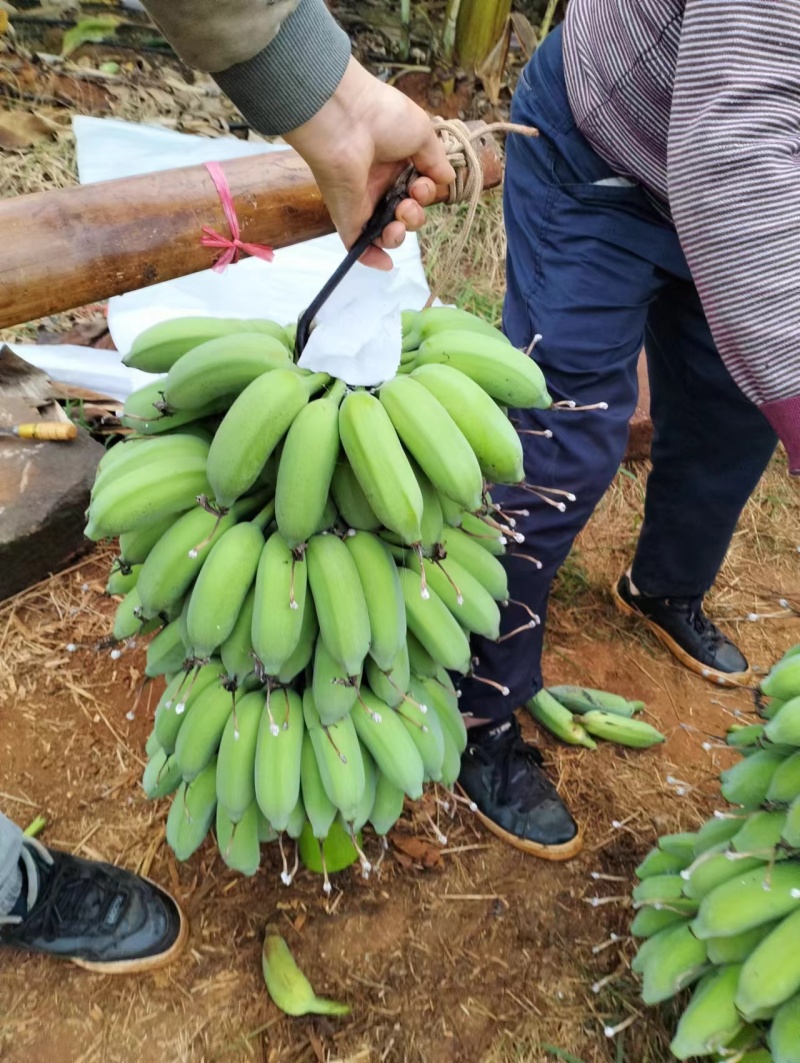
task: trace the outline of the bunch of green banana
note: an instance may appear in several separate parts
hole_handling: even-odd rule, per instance
[[[593,689],[570,686],[556,686],[542,690],[525,705],[535,719],[555,736],[568,744],[585,746],[590,749],[596,749],[594,737],[632,748],[649,748],[665,741],[665,736],[651,725],[634,717],[644,706],[643,702],[630,701],[618,695]]]

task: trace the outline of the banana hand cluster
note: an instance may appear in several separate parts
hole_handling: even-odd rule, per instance
[[[632,893],[636,915],[631,928],[633,936],[644,939],[631,966],[643,979],[642,996],[648,1005],[669,999],[686,987],[697,984],[679,1020],[670,1049],[679,1060],[707,1057],[765,1063],[800,1063],[800,726],[800,646],[795,646],[775,666],[761,684],[763,722],[729,729],[728,742],[743,758],[721,774],[721,794],[734,808],[717,814],[694,833],[664,836],[635,871],[640,881]]]
[[[556,686],[542,690],[526,704],[527,709],[540,724],[565,743],[596,749],[595,737],[633,748],[649,748],[665,741],[665,736],[651,725],[633,717],[644,708],[644,702],[630,701],[619,695],[603,691],[573,686]]]

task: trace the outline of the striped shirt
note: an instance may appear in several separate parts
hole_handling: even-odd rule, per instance
[[[564,59],[568,94],[578,129],[618,174],[633,178],[669,207],[718,348],[736,383],[763,411],[786,445],[792,471],[800,473],[800,0],[570,0],[564,32]]]

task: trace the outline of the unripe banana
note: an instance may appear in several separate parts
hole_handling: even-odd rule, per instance
[[[332,478],[339,456],[340,449],[339,428],[339,407],[347,388],[342,381],[337,381],[325,395],[311,402],[298,413],[288,431],[279,462],[275,502],[275,512],[278,528],[289,546],[294,549],[307,541],[317,530],[323,519],[328,502]]]
[[[581,724],[591,735],[626,746],[639,749],[648,748],[665,741],[665,736],[655,728],[644,721],[597,710],[593,710],[582,715],[580,719]]]
[[[129,568],[120,566],[115,563],[110,572],[105,589],[105,593],[110,596],[123,596],[135,587],[141,567],[141,565],[135,565]]]
[[[420,541],[423,504],[421,492],[402,445],[388,414],[379,400],[366,391],[354,391],[347,395],[341,405],[339,415],[339,427],[341,442],[353,471],[373,512],[384,526],[400,535],[404,542],[413,543]],[[341,513],[348,519],[343,507],[337,502]]]
[[[754,809],[761,805],[765,799],[773,777],[780,763],[784,760],[783,756],[765,748],[738,762],[721,773],[720,778],[722,795],[729,803],[742,806],[747,809]]]
[[[246,387],[229,408],[216,432],[208,454],[207,472],[213,498],[220,507],[229,507],[254,484],[269,458],[296,416],[309,400],[310,396],[329,379],[323,373],[305,377],[293,369],[276,369],[262,375]]]
[[[161,750],[161,747],[153,730],[146,741],[145,750],[146,755],[149,759],[154,757],[157,752]]]
[[[142,781],[145,794],[149,799],[158,799],[166,796],[174,792],[180,784],[182,777],[180,768],[174,755],[170,756],[163,749],[159,749],[150,758],[145,768]]]
[[[190,457],[177,462],[169,470],[160,470],[157,480],[151,468],[136,469],[111,482],[91,502],[88,513],[89,519],[85,532],[86,537],[94,541],[115,536],[162,521],[165,517],[179,514],[195,506],[197,496],[208,492],[204,458]]]
[[[346,524],[351,528],[359,530],[377,530],[382,527],[381,522],[374,513],[348,461],[343,460],[338,462],[332,478],[331,491],[336,506]]]
[[[741,816],[733,815],[715,816],[708,820],[697,832],[692,855],[689,862],[711,849],[733,838],[741,829],[745,821]]]
[[[754,751],[759,748],[764,736],[765,724],[752,724],[750,725],[733,725],[726,730],[726,743],[729,747],[742,750],[744,755],[748,755],[748,751]]]
[[[313,699],[323,726],[329,726],[346,716],[355,704],[361,679],[361,672],[354,676],[349,676],[345,667],[335,659],[327,648],[323,640],[319,638],[315,646],[312,685]]]
[[[546,689],[542,689],[524,705],[531,714],[540,724],[557,737],[568,744],[584,746],[589,749],[596,749],[596,744],[579,722],[573,717],[572,713],[551,696]]]
[[[766,801],[771,804],[790,804],[800,793],[800,751],[785,759],[777,768],[772,777],[766,796]]]
[[[404,644],[387,671],[381,669],[372,657],[367,657],[365,667],[366,677],[372,692],[381,700],[385,702],[392,708],[397,708],[404,700],[409,690],[410,674],[410,668],[407,648]]]
[[[409,629],[406,642],[411,670],[415,675],[426,678],[435,676],[439,666],[438,662],[434,659],[422,645],[413,633]]]
[[[368,608],[357,567],[349,550],[337,536],[330,534],[314,535],[308,542],[306,552],[309,585],[316,610],[321,637],[331,655],[342,664],[350,677],[358,674],[370,649],[371,635]]]
[[[766,1063],[800,1063],[800,993],[780,1007],[772,1020],[767,1038],[772,1059]]]
[[[158,676],[179,671],[183,666],[187,655],[187,651],[181,637],[181,628],[178,620],[174,620],[163,628],[151,641],[147,649],[145,675],[149,678],[154,678]]]
[[[310,734],[305,730],[302,741],[300,775],[302,796],[306,814],[315,838],[324,840],[339,810],[329,797],[324,786]]]
[[[449,332],[456,330],[467,331],[492,337],[499,342],[510,343],[501,331],[479,317],[467,311],[454,307],[440,306],[442,307],[427,307],[420,311],[402,311],[403,353],[417,350],[423,341],[443,331]]]
[[[650,904],[661,906],[668,906],[680,909],[683,898],[682,893],[684,881],[680,875],[670,873],[652,876],[642,880],[633,888],[632,894],[634,907]]]
[[[291,345],[284,329],[276,323],[270,321],[186,316],[156,323],[143,331],[136,337],[129,353],[123,357],[123,364],[152,373],[166,373],[179,358],[193,348],[210,340],[239,333],[257,332],[277,338],[290,350]]]
[[[240,510],[229,512],[220,521],[215,514],[196,506],[178,518],[152,549],[142,567],[137,585],[144,615],[153,617],[171,607],[182,598],[202,568],[213,547],[236,521]]]
[[[134,586],[124,597],[116,608],[112,630],[112,636],[115,641],[122,641],[131,638],[142,632],[144,622],[141,613],[141,601],[138,590]]]
[[[693,859],[694,849],[697,839],[697,832],[681,832],[679,833],[663,835],[658,839],[658,847],[665,852],[682,857],[688,858],[687,863]]]
[[[442,600],[459,624],[468,631],[493,641],[499,638],[501,621],[499,609],[495,601],[478,580],[452,558],[436,563],[424,559],[421,566],[419,560],[413,553],[409,559],[409,567],[418,572],[424,569],[426,583]]]
[[[709,961],[719,966],[732,963],[743,964],[754,950],[771,932],[780,923],[768,923],[729,937],[713,938],[706,940]]]
[[[396,565],[389,549],[381,539],[367,531],[359,531],[344,539],[345,546],[353,559],[365,600],[369,622],[370,634],[369,652],[379,667],[387,671],[391,669],[399,651],[405,642],[407,632],[405,604]]]
[[[604,691],[588,688],[569,685],[562,685],[547,688],[552,695],[573,713],[582,714],[595,709],[630,718],[645,708],[645,703],[640,701],[631,701],[619,695]]]
[[[635,868],[634,873],[639,880],[641,880],[658,875],[678,873],[688,866],[685,858],[666,853],[656,847],[649,852],[641,863]]]
[[[182,782],[172,802],[166,824],[166,839],[179,861],[185,861],[199,848],[209,831],[216,807],[216,760],[212,760],[198,776],[190,783]]]
[[[283,938],[276,934],[268,926],[262,953],[262,968],[267,989],[272,1000],[280,1010],[289,1015],[298,1016],[309,1014],[344,1015],[351,1010],[345,1005],[317,997],[305,976],[296,964]]]
[[[631,969],[635,974],[642,975],[646,966],[653,958],[666,951],[665,944],[670,941],[671,932],[675,932],[682,927],[688,927],[690,921],[684,916],[680,916],[671,926],[648,936],[646,941],[639,945],[636,953],[631,962]]]
[[[461,768],[461,755],[449,732],[443,728],[444,748],[444,755],[442,764],[440,784],[447,790],[452,790],[459,776]]]
[[[157,707],[154,718],[155,731],[159,742],[163,749],[170,753],[174,752],[178,735],[193,706],[208,687],[219,685],[219,679],[222,670],[218,659],[214,659],[203,666],[184,673],[176,685],[169,684],[164,696]]]
[[[786,701],[765,727],[765,736],[770,742],[794,746],[800,746],[800,695]]]
[[[769,697],[787,701],[800,696],[800,655],[794,654],[785,658],[772,668],[768,676],[760,683],[761,692]]]
[[[470,572],[496,601],[504,602],[508,600],[509,595],[507,574],[502,564],[486,549],[460,529],[447,527],[443,532],[442,541],[447,558],[455,561]]]
[[[198,696],[192,712],[187,714],[175,740],[175,755],[184,779],[191,780],[201,772],[217,753],[225,727],[232,714],[235,696],[220,683],[208,685]]]
[[[284,662],[275,677],[279,684],[285,685],[290,683],[305,670],[312,660],[318,639],[319,631],[314,604],[310,595],[306,594],[298,642],[291,654]]]
[[[303,695],[303,710],[306,727],[311,739],[324,789],[332,802],[348,823],[355,816],[364,792],[366,782],[358,735],[350,715],[329,726],[323,727],[315,705],[311,689],[307,687]]]
[[[365,689],[350,715],[361,742],[368,748],[381,772],[413,799],[421,797],[424,774],[424,766],[416,746],[396,712]]]
[[[736,1006],[745,1018],[751,1020],[758,1018],[764,1010],[774,1008],[782,1004],[800,991],[800,949],[796,946],[800,938],[800,907],[779,923],[755,948],[743,964],[736,993]]]
[[[423,704],[421,705],[407,696],[395,710],[407,732],[410,736],[416,747],[423,764],[426,778],[438,782],[442,776],[442,769],[445,752],[443,728],[437,713]]]
[[[428,598],[423,598],[419,575],[402,567],[398,570],[405,602],[408,627],[429,654],[440,664],[449,670],[466,674],[470,668],[470,647],[466,634],[435,592],[428,590]]]
[[[471,511],[479,508],[482,500],[483,478],[478,461],[467,439],[445,408],[427,389],[410,377],[397,376],[380,387],[379,396],[402,443],[415,459],[439,492],[458,502],[466,509]]]
[[[285,831],[289,838],[296,840],[299,839],[307,822],[307,818],[302,800],[302,797],[298,796],[298,800],[289,815]]]
[[[436,712],[444,728],[449,734],[460,755],[465,750],[467,743],[467,731],[463,717],[458,707],[458,700],[455,692],[445,685],[440,677],[425,677],[413,675],[410,685],[410,691],[415,700],[425,704],[431,710]]]
[[[422,365],[412,372],[411,377],[426,388],[443,406],[466,438],[477,458],[484,477],[494,483],[517,483],[524,480],[523,450],[517,431],[489,394],[469,377],[448,365],[440,364]]]
[[[739,857],[734,851],[727,848],[727,843],[722,843],[715,849],[709,849],[682,873],[684,880],[684,892],[687,897],[700,901],[722,884],[740,877],[747,872],[764,866],[769,858],[755,856]]]
[[[740,970],[739,965],[731,965],[712,971],[701,981],[682,1015],[674,1038],[670,1046],[672,1053],[680,1060],[709,1054],[724,1049],[744,1025],[734,1002]]]
[[[123,426],[133,430],[140,435],[154,435],[166,433],[191,425],[219,412],[225,407],[225,399],[218,399],[203,406],[190,410],[170,411],[165,402],[164,395],[164,380],[156,380],[131,393],[125,401],[120,421]]]
[[[246,811],[239,822],[233,823],[222,805],[218,803],[216,811],[216,830],[218,847],[224,863],[233,870],[250,877],[257,872],[260,862],[260,840],[259,833],[260,823],[258,809],[254,802]]]
[[[513,408],[530,408],[547,409],[553,404],[541,371],[533,360],[507,343],[490,336],[481,336],[467,330],[452,330],[436,334],[422,343],[412,364],[415,368],[420,365],[435,363],[446,364],[468,376],[495,400]]]
[[[264,691],[247,694],[239,700],[225,727],[220,744],[217,762],[217,798],[233,821],[237,823],[255,800],[254,773],[259,726],[265,702]]]
[[[143,563],[155,545],[163,535],[175,522],[175,515],[170,515],[162,520],[145,526],[133,531],[122,533],[119,538],[120,562],[130,566]]]
[[[304,730],[303,710],[300,696],[293,690],[281,689],[269,692],[259,727],[255,763],[255,790],[258,806],[276,830],[285,831],[300,794],[301,753]]]
[[[443,520],[446,527],[461,527],[466,511],[456,502],[440,494],[440,505],[442,510]]]
[[[146,437],[114,446],[100,461],[91,493],[92,498],[100,494],[110,483],[131,471],[149,466],[156,474],[190,457],[207,458],[211,433],[186,430]]]
[[[700,977],[707,965],[707,952],[705,943],[697,940],[686,923],[670,928],[650,940],[660,942],[660,947],[648,953],[643,972],[642,998],[646,1004],[653,1005],[670,999]]]
[[[165,400],[172,410],[190,410],[202,407],[225,396],[229,402],[262,373],[281,368],[291,368],[293,364],[287,348],[273,337],[255,333],[241,333],[210,340],[191,349],[174,363],[163,383]]]
[[[220,655],[229,683],[234,687],[241,686],[245,679],[254,673],[255,663],[252,642],[252,624],[255,600],[255,584],[248,592],[237,617],[233,629],[220,648]]]
[[[690,917],[685,913],[666,908],[657,908],[648,906],[640,909],[631,924],[630,931],[633,937],[648,939],[656,935],[662,930],[685,921]]]
[[[365,782],[364,792],[352,819],[345,824],[349,832],[356,834],[369,820],[375,800],[377,773],[374,761],[365,747],[361,744],[360,749],[363,763]]]
[[[782,837],[783,842],[792,849],[800,849],[800,796],[798,796],[789,807]]]
[[[369,821],[373,829],[378,836],[383,837],[391,830],[402,814],[403,810],[405,795],[403,790],[387,778],[382,772],[378,771],[375,789],[374,799],[369,817]]]
[[[502,531],[489,524],[484,520],[472,513],[462,512],[460,522],[458,526],[464,534],[468,536],[491,554],[497,557],[506,554],[506,538]]]
[[[440,551],[444,528],[444,522],[441,503],[438,492],[428,477],[413,459],[409,459],[413,471],[419,485],[423,501],[423,506],[421,522],[421,543],[423,552],[427,556],[432,556]]]
[[[754,812],[746,819],[741,829],[732,839],[730,847],[738,853],[761,856],[765,859],[771,859],[775,848],[780,842],[787,818],[787,813],[783,810]]]
[[[792,861],[787,861],[770,868],[764,864],[719,885],[702,900],[697,916],[692,925],[693,931],[701,940],[713,937],[730,936],[788,915],[800,907],[800,865]]]
[[[192,591],[186,620],[190,651],[195,658],[206,659],[229,637],[255,577],[264,543],[261,521],[242,522],[230,528],[217,538],[200,570]],[[270,503],[267,511],[271,519],[274,506]]]
[[[305,558],[296,558],[279,532],[275,532],[267,540],[263,548],[257,569],[252,630],[252,644],[266,676],[277,676],[298,645],[302,628],[307,591],[308,567]]]

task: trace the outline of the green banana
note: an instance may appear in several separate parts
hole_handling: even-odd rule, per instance
[[[508,418],[484,389],[463,373],[446,364],[429,364],[418,367],[410,376],[429,391],[445,409],[466,438],[477,458],[483,475],[492,483],[517,483],[524,480],[523,452],[520,438]]]
[[[550,694],[573,713],[582,714],[594,710],[598,710],[630,718],[645,708],[645,703],[640,701],[631,701],[622,696],[604,691],[571,685],[561,685],[547,688]]]
[[[777,713],[771,719],[765,727],[765,735],[768,740],[774,743],[795,746],[800,746],[800,695],[786,701]],[[797,658],[790,658],[791,661]]]
[[[359,675],[371,641],[370,620],[366,599],[355,561],[345,545],[337,536],[330,534],[313,535],[306,546],[309,585],[316,610],[321,637],[333,658],[343,665],[349,676]]]
[[[363,690],[356,705],[350,715],[359,738],[369,751],[382,773],[414,800],[421,796],[424,776],[424,766],[417,748],[398,714],[368,691]]]
[[[164,380],[157,380],[146,384],[133,392],[126,398],[120,420],[123,427],[132,429],[140,435],[152,435],[161,434],[199,422],[219,412],[224,406],[224,399],[217,399],[201,407],[179,411],[171,411],[164,400]]]
[[[246,387],[230,406],[216,432],[208,453],[207,473],[212,495],[219,507],[228,508],[252,487],[276,447],[299,412],[308,402],[312,394],[326,383],[328,378],[322,373],[305,377],[293,369],[277,369],[261,375]]]
[[[402,814],[405,796],[404,791],[379,771],[377,776],[374,799],[369,817],[369,821],[373,829],[378,836],[383,837],[391,830]]]
[[[266,675],[276,677],[298,646],[302,629],[308,582],[308,566],[305,558],[295,556],[279,532],[274,532],[267,540],[262,551],[256,573],[254,608],[252,624],[252,645]]]
[[[506,537],[501,530],[489,524],[483,519],[475,514],[462,511],[458,526],[462,532],[491,554],[497,557],[506,553]]]
[[[319,638],[316,643],[312,679],[312,689],[314,702],[323,726],[330,726],[347,715],[355,704],[361,679],[361,672],[349,677],[346,668],[335,659],[327,648],[323,640]]]
[[[596,749],[596,744],[579,722],[573,717],[572,713],[551,696],[547,690],[543,689],[527,702],[525,706],[537,722],[561,740],[572,745],[580,745],[590,749]]]
[[[713,937],[730,936],[788,915],[800,906],[800,866],[791,860],[771,867],[764,865],[741,874],[719,885],[702,899],[692,931],[701,939]]]
[[[630,927],[630,931],[633,936],[639,938],[650,938],[667,928],[686,921],[690,917],[687,913],[667,908],[659,908],[648,906],[638,910]]]
[[[592,710],[583,714],[580,719],[581,725],[593,736],[634,748],[649,748],[665,741],[665,736],[655,728],[644,721],[625,717],[609,712]]]
[[[785,658],[773,667],[768,676],[761,682],[760,687],[762,693],[769,697],[787,701],[800,696],[800,655],[794,654]]]
[[[423,504],[421,523],[421,547],[425,556],[437,556],[441,550],[441,543],[444,530],[444,522],[441,502],[438,492],[429,478],[413,459],[409,459],[413,471],[420,488]],[[388,536],[393,536],[392,532],[384,532]],[[398,543],[402,545],[402,540],[397,537]]]
[[[410,630],[434,660],[449,670],[466,674],[470,668],[470,651],[469,642],[465,633],[446,606],[435,592],[428,590],[428,598],[423,597],[419,576],[408,569],[400,568],[398,572],[405,602],[407,623]]]
[[[384,527],[400,535],[404,542],[415,543],[421,541],[421,523],[423,511],[423,501],[420,489],[402,445],[388,414],[379,399],[365,391],[355,391],[348,394],[343,401],[339,413],[339,428],[342,445],[351,467],[371,509]],[[340,511],[348,519],[343,507],[337,502]]]
[[[726,847],[726,843],[721,843],[719,846],[708,850],[683,872],[685,896],[700,901],[720,885],[734,879],[738,879],[747,872],[765,866],[766,857],[762,858],[756,856],[740,857]]]
[[[238,822],[255,799],[255,788],[254,773],[259,726],[265,702],[264,692],[253,692],[244,695],[237,703],[224,728],[218,753],[216,778],[217,798],[233,822]]]
[[[686,923],[669,928],[649,940],[650,943],[659,942],[658,948],[648,952],[643,971],[642,998],[646,1004],[653,1005],[670,999],[699,978],[707,966],[707,952],[705,943],[696,939]]]
[[[408,567],[420,573],[424,570],[426,583],[443,601],[459,624],[469,632],[480,635],[490,640],[496,640],[500,633],[500,612],[496,602],[477,579],[465,568],[452,559],[436,562],[425,560],[421,564],[416,555],[411,554]]]
[[[286,1014],[293,1016],[312,1014],[335,1015],[347,1015],[350,1009],[346,1005],[317,997],[307,979],[297,965],[285,941],[268,926],[262,952],[262,971],[270,997],[277,1007]]]
[[[222,805],[218,803],[216,810],[216,830],[218,847],[223,860],[228,867],[248,877],[252,876],[257,872],[260,862],[260,848],[258,808],[254,801],[248,808],[237,823],[232,820]]]
[[[274,369],[289,368],[293,365],[287,348],[278,340],[268,335],[253,333],[240,333],[210,340],[193,348],[180,357],[170,368],[163,384],[165,400],[170,408],[178,411],[203,407],[223,396],[231,400],[261,374]]]
[[[800,1063],[800,993],[790,1000],[786,1001],[778,1010],[772,1020],[767,1039],[772,1058],[766,1063]]]
[[[753,950],[743,964],[736,993],[736,1006],[744,1017],[751,1020],[757,1018],[764,1010],[779,1006],[800,991],[800,949],[796,946],[800,938],[800,907],[781,921]]]
[[[194,457],[207,458],[211,437],[210,433],[198,433],[187,430],[153,436],[147,436],[130,443],[115,446],[100,460],[91,493],[92,499],[101,493],[109,484],[132,471],[147,467],[153,472],[182,463],[184,459]]]
[[[782,841],[790,848],[796,850],[800,850],[800,796],[797,796],[789,807],[782,837]]]
[[[307,687],[303,695],[303,710],[306,727],[311,739],[324,789],[331,801],[341,813],[346,821],[352,821],[360,804],[366,783],[358,736],[352,718],[348,715],[330,726],[323,726],[315,705],[311,689]]]
[[[641,880],[658,875],[678,873],[687,867],[686,858],[667,853],[655,846],[634,870],[636,877]]]
[[[407,632],[405,603],[397,568],[389,549],[381,539],[367,531],[357,531],[343,540],[354,562],[366,604],[370,633],[369,653],[381,669],[389,672],[406,638]]]
[[[169,756],[164,749],[159,749],[152,756],[146,765],[143,777],[143,788],[146,796],[150,799],[156,799],[164,797],[174,792],[180,784],[182,778],[180,768],[174,755]]]
[[[406,640],[411,671],[418,676],[427,678],[435,676],[439,666],[437,662],[427,651],[412,632],[408,629]]]
[[[275,677],[280,684],[284,685],[293,682],[297,676],[305,670],[312,660],[319,630],[316,615],[315,607],[310,595],[306,594],[299,637],[295,648],[279,669]]]
[[[243,332],[259,332],[276,337],[290,350],[291,345],[284,329],[276,323],[268,321],[186,316],[157,323],[141,332],[135,339],[130,351],[122,358],[123,364],[152,373],[166,373],[181,356],[193,348],[210,340]]]
[[[467,731],[463,717],[458,707],[458,699],[454,689],[450,685],[446,685],[439,677],[427,677],[414,675],[411,679],[409,688],[412,696],[437,714],[444,729],[449,735],[456,747],[459,754],[463,753],[467,744]]]
[[[404,644],[392,663],[391,668],[384,672],[370,656],[366,660],[365,667],[366,677],[370,688],[375,695],[391,707],[396,709],[404,700],[409,690],[410,674],[410,668],[407,648]]]
[[[169,515],[160,521],[141,527],[134,531],[124,532],[119,536],[120,562],[130,566],[143,563],[156,543],[160,540],[163,535],[175,522],[175,515]]]
[[[175,755],[184,779],[190,780],[196,777],[216,755],[227,723],[232,713],[234,700],[230,692],[221,683],[208,685],[199,695],[192,712],[187,714],[175,740]]]
[[[192,782],[182,782],[173,800],[167,817],[166,830],[166,839],[179,861],[185,861],[198,849],[208,834],[216,807],[216,760],[212,760]]]
[[[207,688],[219,684],[220,669],[220,660],[211,660],[207,664],[183,673],[175,686],[169,684],[162,699],[157,707],[154,718],[154,728],[159,742],[163,749],[170,753],[174,752],[178,735],[190,711]]]
[[[351,820],[344,825],[354,836],[368,822],[374,803],[376,790],[377,774],[375,764],[370,754],[362,744],[360,751],[362,757],[365,780],[364,792]],[[370,868],[366,868],[368,875]]]
[[[301,752],[304,732],[303,708],[300,696],[293,690],[282,689],[268,694],[259,727],[255,761],[255,792],[258,805],[263,813],[277,831],[285,830],[300,795]]]
[[[497,602],[506,602],[509,596],[508,581],[506,571],[496,557],[463,531],[457,528],[448,527],[443,531],[442,542],[446,557],[456,562],[471,573]]]
[[[349,462],[341,459],[337,464],[331,482],[331,492],[337,508],[346,524],[351,528],[359,530],[374,531],[382,527],[381,521],[377,518]]]
[[[403,338],[402,349],[404,353],[417,350],[423,341],[443,331],[464,330],[492,337],[499,342],[510,343],[502,332],[476,315],[456,307],[442,306],[438,307],[427,307],[420,311],[411,311],[407,310],[402,312],[402,334]]]
[[[443,728],[444,748],[444,756],[442,764],[440,784],[447,790],[452,790],[459,776],[461,767],[461,754],[451,736],[450,732]]]
[[[468,376],[495,400],[508,407],[546,409],[553,405],[541,371],[532,359],[507,343],[490,336],[478,335],[469,329],[439,332],[423,342],[411,364],[412,368],[431,363],[446,364]]]
[[[187,655],[187,651],[182,640],[179,620],[174,620],[163,628],[150,642],[147,649],[145,674],[148,678],[152,678],[181,670],[183,666]]]
[[[720,774],[720,778],[722,795],[729,803],[742,806],[746,809],[755,809],[764,802],[774,774],[785,757],[768,749],[763,749],[740,761]]]
[[[674,1056],[681,1060],[709,1054],[722,1049],[734,1038],[743,1026],[742,1018],[737,1011],[734,1001],[740,970],[739,965],[730,965],[712,971],[701,981],[682,1015],[670,1047]]]
[[[779,810],[777,811],[761,811],[755,812],[748,817],[740,830],[732,839],[731,846],[738,853],[763,856],[764,860],[772,857],[774,849],[780,842],[787,818],[787,812]]]
[[[712,817],[698,830],[691,859],[695,859],[703,853],[716,846],[733,838],[741,829],[745,821],[741,816],[726,814]]]
[[[302,740],[300,772],[301,792],[305,809],[314,837],[318,839],[325,839],[337,814],[338,809],[328,796],[322,778],[310,734],[305,729]]]
[[[773,775],[765,799],[768,804],[790,804],[800,793],[800,751],[791,755],[778,765]]]
[[[443,727],[437,712],[406,697],[396,709],[397,714],[416,747],[423,764],[426,779],[437,781],[441,779],[445,751]]]
[[[693,859],[694,849],[697,838],[696,832],[682,832],[678,833],[663,835],[658,839],[658,847],[665,852],[682,857],[687,857],[687,864]]]
[[[241,686],[245,679],[254,673],[255,664],[252,643],[252,631],[255,602],[255,585],[253,585],[246,595],[230,634],[220,647],[220,654],[229,684],[234,687]]]
[[[421,384],[409,377],[400,375],[383,384],[379,390],[379,398],[404,446],[413,456],[439,492],[460,503],[466,509],[471,511],[479,508],[482,500],[483,478],[477,458],[464,434],[441,403]]]
[[[711,938],[706,941],[708,956],[711,963],[719,966],[732,963],[741,964],[745,962],[758,944],[778,925],[774,923],[768,923],[729,937]]]
[[[124,568],[118,565],[112,567],[105,589],[105,593],[110,596],[123,596],[135,587],[142,566],[139,564],[133,566]]]
[[[309,403],[296,416],[289,429],[283,446],[279,463],[275,499],[275,513],[278,529],[292,550],[306,542],[317,530],[323,519],[328,501],[332,478],[340,453],[339,427],[339,407],[346,390],[345,384],[338,380],[325,395]]]

